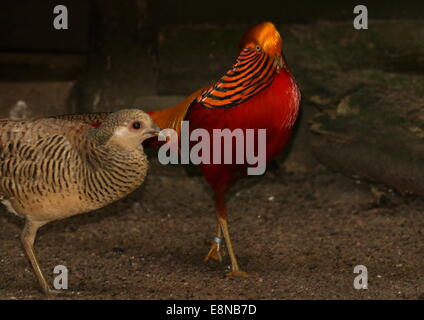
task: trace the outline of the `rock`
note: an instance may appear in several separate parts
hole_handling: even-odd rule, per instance
[[[74,81],[45,81],[43,82],[0,82],[0,118],[12,118],[19,119],[33,117],[44,117],[52,115],[65,114],[74,112],[74,106],[72,102],[72,97],[74,85]]]
[[[310,128],[314,135],[311,141],[313,152],[320,161],[332,169],[354,176],[358,176],[390,186],[403,193],[413,193],[424,196],[424,138],[422,134],[424,126],[424,76],[407,74],[396,74],[373,70],[365,70],[356,72],[351,72],[349,76],[362,78],[362,85],[354,91],[349,93],[338,102],[322,106],[322,111],[313,118],[310,124]],[[346,74],[340,73],[338,80],[346,79]],[[344,105],[343,112],[340,112],[340,104]]]

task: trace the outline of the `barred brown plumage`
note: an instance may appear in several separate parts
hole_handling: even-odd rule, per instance
[[[69,114],[51,117],[53,118],[66,120],[73,121],[78,121],[93,125],[94,124],[99,124],[104,121],[104,120],[107,116],[111,114],[111,112],[97,112],[99,113],[78,114]]]
[[[0,121],[0,199],[10,211],[27,220],[21,238],[26,253],[33,267],[36,276],[45,294],[53,293],[48,284],[38,264],[33,247],[37,230],[48,222],[97,209],[102,207],[127,195],[143,183],[148,167],[148,162],[141,143],[146,139],[158,134],[159,129],[147,114],[138,109],[128,109],[109,114],[97,129],[77,119],[60,119],[6,120]],[[133,122],[138,122],[142,125],[133,126]]]

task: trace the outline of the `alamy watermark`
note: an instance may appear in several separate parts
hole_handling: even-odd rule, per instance
[[[190,133],[189,121],[182,121],[180,135],[174,130],[169,128],[162,130],[158,138],[159,142],[164,140],[165,144],[159,148],[158,155],[159,162],[164,165],[171,164],[226,164],[247,165],[247,175],[262,175],[266,169],[266,129],[237,129],[231,130],[227,128],[223,129],[213,129],[211,134],[208,130],[201,128],[194,129]]]
[[[357,290],[364,290],[368,289],[368,271],[366,266],[362,265],[356,265],[354,268],[353,273],[358,274],[354,279],[353,283],[353,287]]]
[[[68,288],[68,272],[69,274],[67,267],[63,265],[56,265],[53,271],[54,274],[58,274],[58,275],[54,277],[53,286],[56,290],[67,290]]]
[[[68,10],[66,6],[64,5],[56,5],[53,10],[53,13],[57,16],[55,16],[53,21],[53,25],[56,30],[59,30],[68,29]]]
[[[368,29],[368,10],[366,6],[364,5],[358,5],[354,7],[353,13],[358,15],[354,18],[353,25],[356,30],[367,29]]]

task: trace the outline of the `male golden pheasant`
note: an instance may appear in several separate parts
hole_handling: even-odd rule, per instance
[[[286,63],[282,53],[282,40],[275,26],[268,21],[254,26],[245,33],[239,44],[239,55],[234,65],[224,76],[211,86],[196,91],[178,105],[166,109],[150,112],[152,119],[162,128],[171,128],[180,133],[182,120],[189,120],[190,132],[198,128],[206,129],[210,134],[215,129],[242,129],[245,133],[246,129],[266,129],[266,162],[270,161],[283,150],[290,138],[292,129],[298,115],[300,100],[300,93],[297,85]],[[221,260],[220,243],[223,234],[231,261],[231,271],[228,276],[249,276],[240,269],[233,248],[228,227],[225,198],[231,186],[240,178],[246,175],[248,165],[236,164],[207,164],[201,163],[200,167],[203,175],[214,191],[218,225],[217,234],[205,260],[212,258]],[[101,122],[106,113],[94,115],[68,116],[76,119],[94,123]]]

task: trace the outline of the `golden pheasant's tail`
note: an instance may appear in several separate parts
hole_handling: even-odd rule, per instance
[[[179,135],[181,128],[181,122],[185,117],[190,106],[201,94],[207,87],[198,90],[194,92],[189,96],[185,99],[176,105],[168,108],[154,111],[148,112],[152,119],[159,127],[163,129],[168,128],[175,130]]]

